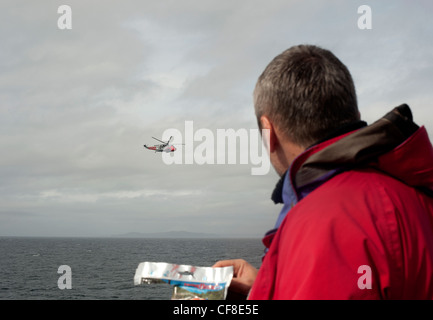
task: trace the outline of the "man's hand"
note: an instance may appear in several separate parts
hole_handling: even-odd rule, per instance
[[[216,262],[212,267],[222,267],[233,266],[234,271],[233,278],[229,287],[228,300],[241,299],[246,299],[251,288],[254,282],[258,272],[258,270],[246,261],[242,259],[236,259],[232,260],[224,260]]]

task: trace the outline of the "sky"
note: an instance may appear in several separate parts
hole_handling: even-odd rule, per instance
[[[4,0],[0,2],[0,236],[109,236],[133,232],[151,233],[175,230],[260,237],[273,226],[281,208],[269,199],[279,177],[272,168],[266,175],[251,175],[252,163],[242,164],[166,164],[161,154],[144,149],[142,145],[158,143],[152,137],[162,138],[168,129],[177,129],[185,139],[187,121],[193,124],[193,131],[205,129],[216,134],[218,129],[257,129],[251,95],[257,78],[274,57],[295,44],[314,44],[330,50],[349,68],[354,80],[362,118],[370,124],[401,103],[409,104],[418,125],[425,125],[430,136],[433,132],[432,102],[433,98],[433,5],[431,1],[385,0],[378,1],[316,0],[229,0],[208,1],[198,0],[54,1]],[[357,22],[364,15],[357,10],[362,4],[371,7],[371,29],[360,29]],[[64,14],[57,9],[66,3],[71,9],[71,29],[60,29],[58,23]],[[185,157],[185,149],[181,144],[176,151]]]

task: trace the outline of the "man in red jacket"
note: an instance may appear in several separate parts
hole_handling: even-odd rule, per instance
[[[424,127],[419,127],[413,122],[410,108],[404,104],[392,110],[382,118],[370,125],[360,120],[354,85],[349,71],[331,52],[315,46],[302,45],[290,48],[275,58],[267,67],[259,78],[254,93],[255,109],[260,129],[269,129],[269,150],[271,162],[281,178],[272,196],[275,203],[283,203],[283,207],[273,230],[269,231],[263,240],[267,250],[259,271],[243,260],[229,260],[217,262],[215,266],[233,265],[235,272],[230,291],[248,295],[249,299],[433,299],[433,148]]]

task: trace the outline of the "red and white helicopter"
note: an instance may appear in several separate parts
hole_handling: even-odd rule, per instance
[[[170,143],[174,137],[172,135],[168,141],[163,141],[153,137],[152,138],[162,143],[163,144],[160,144],[152,146],[148,146],[145,144],[144,146],[146,149],[153,150],[156,152],[164,152],[168,153],[173,152],[177,150],[172,143],[171,145]]]

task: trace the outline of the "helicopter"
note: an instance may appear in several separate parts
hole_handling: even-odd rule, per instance
[[[145,148],[150,150],[154,150],[156,154],[156,152],[164,152],[168,153],[173,152],[177,150],[174,146],[174,145],[169,143],[173,140],[173,136],[171,136],[168,141],[163,141],[154,137],[151,137],[154,139],[162,143],[157,145],[151,146],[147,146],[145,143],[144,146]]]

